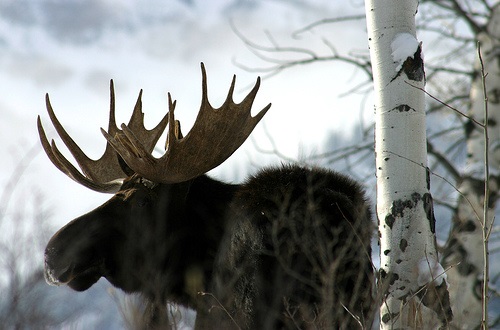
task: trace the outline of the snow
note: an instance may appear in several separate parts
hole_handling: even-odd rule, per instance
[[[416,38],[412,35],[408,33],[398,33],[394,38],[391,44],[392,53],[393,61],[398,64],[396,69],[396,73],[400,71],[404,62],[405,62],[407,58],[413,58],[420,44]]]
[[[432,258],[428,257],[423,257],[418,264],[418,275],[417,282],[420,287],[435,280],[436,285],[438,286],[442,284],[442,282],[447,280],[447,276],[444,269],[440,263],[436,260]]]

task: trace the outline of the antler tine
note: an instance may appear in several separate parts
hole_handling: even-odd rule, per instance
[[[145,144],[146,149],[149,153],[153,150],[158,140],[162,134],[167,125],[168,121],[168,115],[165,115],[160,122],[155,128],[151,130],[147,130],[144,126],[144,114],[142,111],[142,89],[141,89],[132,115],[128,125],[127,125],[137,138]]]
[[[187,181],[208,171],[218,166],[240,147],[270,107],[271,103],[263,109],[253,118],[250,113],[253,102],[260,85],[260,79],[258,79],[254,87],[240,104],[236,104],[232,99],[235,83],[235,76],[232,81],[227,98],[221,108],[213,109],[208,100],[208,91],[205,67],[202,62],[202,103],[196,120],[191,131],[183,138],[174,115],[175,102],[172,102],[169,93],[169,121],[168,146],[165,154],[160,158],[153,157],[144,146],[141,140],[137,138],[136,134],[122,125],[123,133],[113,138],[109,134],[105,134],[108,141],[122,157],[129,167],[139,174],[148,179],[156,182],[171,183]]]
[[[154,158],[140,140],[128,126],[122,123],[121,127],[122,131],[114,136],[102,129],[101,132],[108,142],[119,154],[131,169],[135,171],[145,165],[142,164],[149,164],[149,166],[156,166],[152,164],[158,163],[158,159]],[[170,140],[173,143],[182,137],[182,133],[180,133],[180,124],[175,120],[174,113],[176,101],[172,101],[170,93],[168,92],[169,110],[165,117],[168,119],[169,130],[167,134],[166,145],[166,150],[170,150]],[[136,172],[140,174],[142,172]]]
[[[183,137],[180,126],[180,122],[177,120],[175,120],[174,113],[175,108],[176,104],[176,101],[172,101],[171,95],[172,94],[168,93],[169,110],[168,114],[169,118],[169,129],[165,145],[165,150],[168,150],[168,146],[169,140],[174,139],[179,139],[183,138]]]
[[[55,143],[49,144],[42,126],[40,116],[38,120],[38,127],[41,143],[47,155],[54,165],[64,173],[77,182],[91,189],[101,192],[115,192],[119,189],[121,180],[128,176],[122,168],[119,161],[120,157],[111,146],[107,144],[103,155],[97,160],[90,159],[79,147],[64,129],[55,115],[50,102],[48,94],[46,96],[46,105],[49,116],[55,128],[62,140],[77,162],[83,173],[81,173],[65,158],[57,148]],[[168,120],[166,115],[154,129],[148,130],[144,127],[141,98],[142,94],[142,90],[140,91],[129,125],[136,135],[140,137],[149,152],[151,152],[165,128]],[[117,128],[115,120],[115,98],[113,81],[111,79],[110,84],[110,107],[108,127],[109,134],[114,135],[118,135],[121,131]]]
[[[102,157],[98,160],[93,160],[88,157],[74,141],[69,135],[56,117],[47,94],[46,97],[46,105],[49,116],[58,134],[77,162],[85,176],[95,182],[103,183],[126,177],[117,160],[116,154],[113,149],[108,147],[105,151]],[[110,103],[110,116],[109,125],[110,129],[117,130],[114,120],[114,94],[113,85],[111,82],[110,87],[111,100]]]
[[[97,183],[83,175],[61,154],[53,140],[52,139],[52,144],[49,143],[42,125],[40,116],[38,116],[37,123],[39,134],[42,146],[48,157],[57,168],[73,180],[92,190],[105,193],[113,193],[119,190],[122,181],[116,180],[104,183]]]

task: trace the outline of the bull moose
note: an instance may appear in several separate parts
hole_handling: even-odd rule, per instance
[[[195,328],[202,329],[352,328],[364,326],[370,322],[373,279],[370,243],[372,228],[369,206],[360,184],[341,174],[329,170],[296,165],[284,165],[264,169],[240,184],[230,184],[211,179],[206,173],[226,160],[247,138],[269,108],[270,103],[253,118],[250,111],[260,85],[260,79],[240,104],[233,102],[234,76],[225,103],[219,109],[213,109],[208,100],[206,71],[202,62],[202,102],[196,121],[188,134],[184,137],[174,116],[175,102],[168,93],[169,111],[153,130],[144,127],[141,97],[141,90],[129,123],[118,128],[115,122],[115,101],[113,80],[110,85],[110,109],[108,131],[100,129],[107,141],[105,152],[98,161],[88,158],[64,129],[55,115],[47,94],[46,103],[48,114],[57,132],[81,168],[81,173],[59,151],[54,141],[49,143],[39,115],[37,124],[42,145],[48,157],[56,167],[77,182],[95,191],[115,194],[111,199],[94,210],[73,220],[53,235],[45,249],[45,274],[47,282],[54,285],[65,284],[77,291],[86,290],[102,277],[125,292],[141,294],[149,304],[147,326],[154,327],[166,326],[162,312],[168,301],[197,310]],[[158,159],[151,154],[167,124],[168,128],[165,154]]]

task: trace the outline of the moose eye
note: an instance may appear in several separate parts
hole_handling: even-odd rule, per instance
[[[152,201],[152,198],[151,191],[144,189],[138,189],[140,190],[136,190],[134,198],[132,203],[137,207],[141,208],[150,205]]]
[[[146,197],[143,197],[139,200],[137,204],[139,207],[143,207],[148,206],[151,202],[150,198],[148,196],[144,196]]]

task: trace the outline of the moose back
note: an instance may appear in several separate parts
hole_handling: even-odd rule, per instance
[[[228,184],[210,178],[205,173],[223,162],[243,143],[266,112],[270,104],[252,118],[250,111],[260,84],[259,80],[240,104],[233,102],[234,77],[226,101],[216,110],[209,104],[205,69],[202,63],[202,104],[196,121],[189,133],[184,137],[174,116],[175,103],[169,95],[169,112],[153,130],[144,128],[140,93],[129,123],[118,128],[115,122],[115,102],[113,81],[110,87],[111,99],[108,130],[102,132],[107,141],[105,152],[99,160],[89,159],[67,133],[56,118],[47,95],[46,103],[49,116],[57,132],[81,168],[81,173],[59,151],[54,141],[50,144],[38,117],[38,129],[43,148],[55,166],[75,181],[98,192],[115,193],[111,199],[96,209],[72,221],[58,231],[50,240],[45,250],[45,275],[48,283],[56,285],[66,284],[76,291],[86,290],[102,277],[126,292],[143,294],[148,304],[146,326],[155,327],[168,326],[165,303],[174,302],[197,310],[196,329],[243,328],[248,329],[305,328],[349,328],[367,326],[371,321],[372,292],[373,278],[370,243],[372,228],[369,206],[360,185],[346,176],[329,170],[292,165],[264,169],[241,184]],[[168,129],[165,155],[159,158],[152,157],[151,153],[167,124]]]

